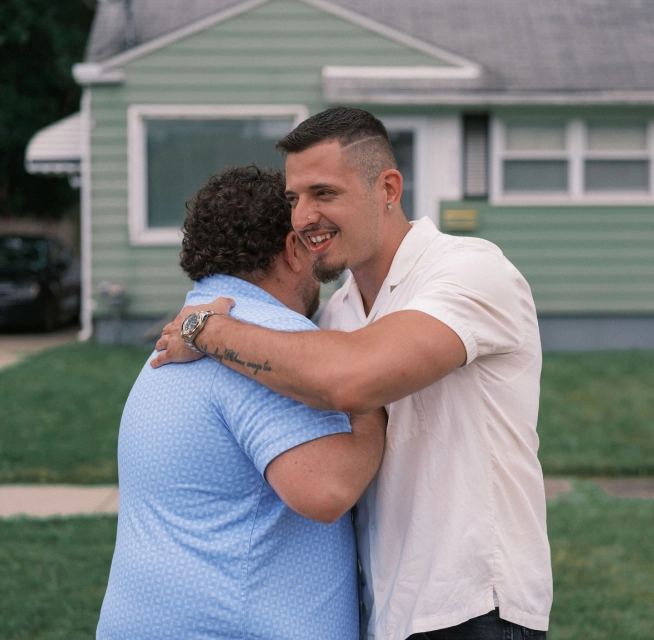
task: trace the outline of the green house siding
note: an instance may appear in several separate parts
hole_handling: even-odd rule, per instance
[[[441,203],[441,213],[448,209],[476,209],[479,215],[479,228],[471,234],[496,243],[529,281],[539,314],[654,314],[654,207],[495,207],[485,202],[463,201]]]
[[[165,314],[179,308],[190,285],[178,267],[179,247],[134,247],[129,242],[127,207],[127,109],[130,104],[304,104],[312,114],[329,106],[322,99],[321,70],[326,65],[443,65],[447,63],[294,0],[274,0],[269,3],[125,64],[126,81],[121,85],[91,87],[92,146],[91,167],[93,292],[97,303],[96,316],[106,315],[107,309],[97,295],[97,284],[103,281],[121,282],[127,286],[130,302],[126,313],[133,317]]]

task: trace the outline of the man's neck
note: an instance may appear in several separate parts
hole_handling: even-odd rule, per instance
[[[351,269],[362,298],[365,314],[369,314],[392,265],[395,256],[406,235],[411,229],[410,223],[403,217],[397,223],[390,227],[385,235],[381,249],[369,260]]]
[[[275,298],[284,305],[290,309],[302,315],[306,315],[306,310],[303,302],[297,294],[293,283],[289,283],[286,278],[280,276],[275,265],[271,272],[262,277],[257,278],[244,276],[238,276],[265,291]]]

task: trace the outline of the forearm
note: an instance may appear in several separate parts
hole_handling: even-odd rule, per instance
[[[279,332],[241,323],[225,316],[212,316],[194,342],[202,351],[231,368],[260,382],[275,391],[317,408],[338,410],[354,413],[364,413],[398,400],[427,386],[464,364],[466,353],[460,338],[443,323],[419,311],[404,311],[389,315],[359,330],[349,333],[334,331],[314,331],[294,333]]]
[[[202,352],[226,366],[263,384],[277,392],[319,409],[351,410],[339,403],[339,391],[347,380],[350,357],[350,334],[332,331],[280,332],[241,322],[225,316],[212,316],[195,340],[195,344]],[[354,407],[359,411],[377,408],[372,407]]]
[[[382,458],[387,417],[384,409],[365,414],[351,417],[352,433],[337,434],[316,439],[285,452],[272,461],[266,470],[266,478],[284,502],[291,508],[308,518],[326,523],[335,521],[351,508],[364,492],[376,474]]]

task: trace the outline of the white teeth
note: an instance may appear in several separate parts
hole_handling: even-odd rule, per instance
[[[320,235],[318,236],[311,237],[310,240],[316,245],[317,245],[326,240],[334,236],[336,232],[328,232],[330,233]]]

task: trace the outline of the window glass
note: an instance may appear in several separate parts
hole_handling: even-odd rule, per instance
[[[47,265],[47,244],[45,240],[32,238],[18,237],[2,237],[0,240],[0,273],[5,274],[13,274],[23,272],[36,272],[42,270]]]
[[[508,125],[506,131],[506,148],[510,151],[564,151],[566,147],[565,134],[565,128],[562,126],[520,126]]]
[[[647,139],[645,126],[625,126],[613,127],[588,125],[588,137],[587,141],[588,149],[592,151],[621,151],[625,150],[644,151],[647,149]]]
[[[564,160],[505,160],[504,165],[504,174],[503,187],[505,192],[566,192],[568,188],[568,162]]]
[[[162,120],[154,119],[146,120],[147,140],[147,181],[148,227],[180,227],[185,215],[185,204],[206,181],[210,175],[232,165],[245,165],[254,163],[261,167],[284,168],[284,159],[275,149],[275,142],[293,129],[293,119],[289,119]]]
[[[585,190],[594,192],[603,191],[639,191],[644,192],[649,191],[649,162],[645,160],[586,160],[585,165]]]
[[[394,153],[398,164],[398,168],[403,177],[403,194],[401,200],[402,209],[409,220],[414,219],[414,191],[415,187],[414,170],[414,135],[413,131],[396,131],[388,131],[393,148]]]

